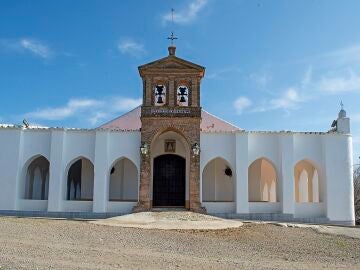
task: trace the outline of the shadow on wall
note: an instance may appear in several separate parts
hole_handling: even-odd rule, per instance
[[[69,169],[68,173],[67,184],[67,191],[66,200],[70,200],[93,201],[94,175],[94,166],[91,161],[85,158],[80,158],[73,163]]]
[[[294,171],[295,183],[295,198],[296,202],[301,203],[311,202],[318,203],[321,201],[320,196],[320,184],[319,173],[315,166],[311,162],[306,160],[302,160],[296,164]]]
[[[138,197],[138,174],[136,165],[130,160],[126,158],[122,158],[116,162],[111,168],[109,173],[110,177],[109,186],[109,201],[137,201]]]
[[[25,184],[25,191],[23,195],[23,199],[36,200],[48,200],[49,180],[49,168],[50,162],[43,156],[39,156],[32,161],[29,165],[27,169]]]
[[[230,167],[228,162],[221,158],[215,158],[206,165],[203,171],[202,178],[202,200],[205,202],[234,202],[234,189],[235,191],[233,171]]]
[[[249,167],[248,172],[248,183],[249,191],[248,189],[249,202],[277,202],[277,174],[274,166],[271,162],[264,158],[256,159]]]

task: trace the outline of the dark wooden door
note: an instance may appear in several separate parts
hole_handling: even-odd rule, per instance
[[[154,160],[153,183],[153,207],[185,207],[185,178],[186,164],[185,159],[179,156],[170,154],[166,154],[155,158]]]

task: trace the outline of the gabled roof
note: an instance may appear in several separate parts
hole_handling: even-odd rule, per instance
[[[141,122],[140,118],[141,112],[141,107],[139,106],[127,113],[106,123],[98,128],[105,129],[111,129],[132,131],[136,131],[140,130],[141,126]],[[228,132],[237,131],[241,130],[241,129],[213,115],[202,109],[201,114],[202,120],[200,126],[202,132]]]
[[[140,66],[138,67],[140,75],[143,76],[145,73],[150,72],[157,72],[159,71],[169,73],[182,71],[193,72],[199,74],[202,78],[204,75],[205,71],[205,67],[196,64],[191,62],[175,56],[176,55],[170,55],[168,56],[160,59]]]

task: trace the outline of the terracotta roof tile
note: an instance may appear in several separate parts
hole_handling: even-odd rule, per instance
[[[131,130],[140,130],[141,126],[141,122],[140,118],[141,112],[141,107],[139,106],[127,113],[104,124],[98,128],[105,129],[110,129]],[[201,126],[200,127],[202,132],[225,132],[241,130],[241,129],[213,115],[202,109],[201,117],[202,116]]]

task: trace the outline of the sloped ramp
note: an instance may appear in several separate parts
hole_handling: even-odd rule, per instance
[[[239,221],[220,218],[188,211],[167,211],[165,212],[144,212],[136,213],[104,219],[94,221],[90,221],[90,223],[101,225],[134,228],[150,229],[173,230],[215,230],[240,227],[244,224]]]

